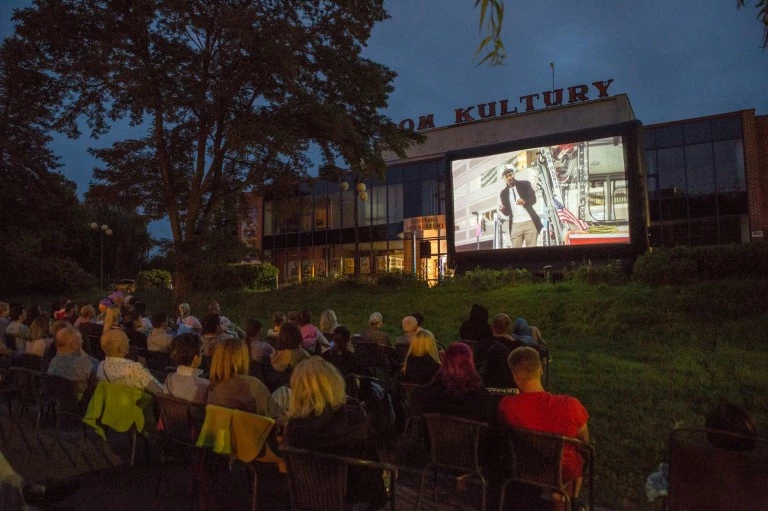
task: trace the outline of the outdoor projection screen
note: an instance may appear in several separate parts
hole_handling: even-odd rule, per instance
[[[620,257],[644,250],[647,245],[646,199],[639,144],[641,124],[635,121],[617,125],[450,153],[447,157],[449,180],[451,184],[449,248],[457,259],[476,254],[497,259],[501,257],[516,259],[578,256],[591,253]]]

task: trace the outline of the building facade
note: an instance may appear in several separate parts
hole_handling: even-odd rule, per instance
[[[422,279],[435,282],[448,272],[445,218],[447,196],[446,152],[607,125],[636,119],[626,94],[581,103],[469,122],[424,131],[426,143],[411,148],[404,159],[385,154],[388,166],[384,179],[358,179],[350,173],[340,183],[317,180],[301,185],[297,194],[287,199],[251,198],[252,207],[240,233],[280,270],[280,282],[293,282],[316,277],[354,275],[369,276],[390,271],[414,272]],[[768,228],[766,177],[768,173],[768,116],[756,116],[751,110],[647,126],[643,129],[651,246],[739,243],[760,240]],[[598,197],[600,192],[593,189],[589,199],[594,208],[618,198]],[[478,187],[499,184],[479,182],[468,185]],[[412,230],[417,219],[426,229]]]

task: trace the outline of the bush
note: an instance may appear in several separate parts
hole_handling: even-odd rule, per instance
[[[566,273],[564,277],[568,280],[590,284],[620,285],[625,283],[629,280],[629,276],[625,270],[619,263],[595,264],[589,262],[579,266],[573,270]]]
[[[0,288],[4,294],[17,295],[26,293],[41,294],[66,294],[85,291],[97,287],[96,279],[71,259],[51,256],[39,259],[24,261],[16,261],[17,265],[13,268],[6,267],[4,273],[0,279]]]
[[[137,287],[141,290],[157,290],[170,289],[172,286],[172,277],[170,271],[158,269],[153,269],[139,272],[137,279]]]
[[[768,243],[751,243],[724,246],[678,247],[670,249],[657,249],[642,256],[634,263],[633,278],[638,281],[654,285],[679,284],[697,280],[730,278],[763,277],[768,276]]]
[[[481,290],[496,289],[506,285],[523,283],[532,281],[532,275],[527,269],[507,269],[501,270],[483,269],[478,267],[474,270],[468,271],[462,276],[457,278],[462,282],[466,283],[470,288]]]
[[[405,273],[396,271],[379,274],[375,280],[376,285],[382,287],[390,289],[417,288],[425,288],[429,286],[426,281],[419,280],[416,275],[409,273]]]

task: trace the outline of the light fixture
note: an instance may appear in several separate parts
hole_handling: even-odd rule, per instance
[[[361,183],[358,183],[356,188],[358,193],[362,194],[363,193],[366,191],[366,186],[364,183],[360,182]]]
[[[347,191],[349,189],[349,185],[346,181],[342,181],[340,184],[340,190],[343,192]]]
[[[358,198],[361,200],[366,201],[368,198],[368,193],[365,191],[360,191],[358,194]]]
[[[99,224],[95,222],[91,222],[90,224],[90,228],[95,230],[99,228]]]

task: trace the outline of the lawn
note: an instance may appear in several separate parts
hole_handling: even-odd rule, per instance
[[[419,310],[425,316],[425,324],[444,345],[458,340],[458,329],[474,302],[485,305],[492,315],[504,311],[512,317],[521,316],[541,328],[552,352],[549,391],[570,394],[581,400],[591,415],[589,426],[597,452],[596,487],[598,505],[619,509],[650,509],[643,492],[644,479],[665,457],[668,434],[676,425],[701,426],[706,413],[718,400],[727,399],[742,403],[755,414],[761,431],[768,422],[768,348],[768,311],[765,298],[768,279],[706,281],[682,286],[653,287],[635,283],[613,286],[569,282],[516,284],[482,291],[460,282],[428,289],[420,287],[392,288],[347,284],[314,283],[268,292],[234,292],[191,297],[192,313],[201,316],[208,301],[218,299],[225,314],[242,325],[248,317],[259,317],[267,327],[272,312],[309,309],[317,319],[322,309],[334,309],[340,321],[354,332],[363,330],[371,311],[381,311],[389,337],[398,336],[401,317]],[[170,295],[162,293],[139,293],[148,303],[149,312],[162,309],[172,311]]]

